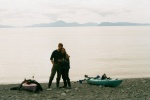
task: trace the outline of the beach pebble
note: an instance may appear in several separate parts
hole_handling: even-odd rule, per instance
[[[36,97],[39,95],[35,94],[33,95]]]
[[[66,96],[66,93],[62,93],[61,96]]]
[[[91,92],[94,92],[92,89]]]
[[[120,91],[124,93],[124,90],[122,90]]]
[[[78,91],[78,88],[74,88],[75,91]]]
[[[62,91],[58,91],[57,94],[60,94],[61,92]]]
[[[70,90],[65,90],[66,93],[70,92]]]
[[[65,100],[65,98],[60,98],[62,99],[58,99],[61,100]]]
[[[51,98],[58,98],[58,95],[52,95]]]
[[[142,83],[146,83],[146,80],[143,80]]]

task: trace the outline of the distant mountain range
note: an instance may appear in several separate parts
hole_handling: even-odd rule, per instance
[[[86,26],[150,26],[150,23],[137,23],[123,22],[118,22],[114,23],[110,22],[103,22],[99,24],[100,23],[88,23],[80,24],[75,22],[69,23],[68,23],[60,20],[55,22],[49,23],[34,24],[29,26],[24,26],[27,27],[77,27],[81,26],[79,27]],[[0,25],[0,28],[13,28],[13,26],[10,26]]]
[[[122,22],[113,23],[109,22],[103,22],[97,26],[150,26],[150,24],[148,23],[143,23],[145,24],[141,23],[136,23]]]
[[[150,24],[148,23],[143,23],[145,24],[141,23],[136,23],[122,22],[118,22],[114,23],[110,22],[103,22],[99,24],[97,23],[88,23],[80,24],[75,22],[69,23],[62,21],[55,21],[57,22],[48,23],[36,24],[29,26],[26,27],[71,27],[86,26],[150,26]]]
[[[69,23],[67,23],[63,21],[55,21],[57,22],[47,23],[40,24],[36,24],[29,26],[26,27],[70,27],[83,26],[96,26],[99,24],[95,23],[90,23],[80,24],[75,22]]]
[[[0,28],[14,28],[12,26],[0,25]]]

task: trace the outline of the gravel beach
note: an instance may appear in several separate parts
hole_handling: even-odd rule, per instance
[[[42,86],[44,90],[42,92],[36,93],[26,91],[22,90],[21,91],[15,90],[10,90],[10,88],[18,86],[20,84],[10,84],[0,85],[0,100],[150,100],[150,78],[133,78],[129,79],[123,79],[123,82],[117,87],[108,87],[91,85],[85,82],[82,83],[82,84],[78,82],[72,82],[72,87],[71,89],[67,89],[61,88],[57,89],[55,83],[52,84],[52,90],[50,91],[46,90],[47,88],[47,83],[41,83],[41,87]],[[63,84],[64,83],[59,84],[62,86]]]

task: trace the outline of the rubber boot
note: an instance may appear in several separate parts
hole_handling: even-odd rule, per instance
[[[61,80],[57,79],[56,82],[56,88],[59,88],[59,81]]]
[[[67,83],[65,79],[63,88],[66,88],[67,87]]]
[[[69,78],[67,81],[69,87],[71,87],[71,83]]]

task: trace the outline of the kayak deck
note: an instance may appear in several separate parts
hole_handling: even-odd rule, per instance
[[[35,92],[37,88],[37,85],[33,83],[29,84],[24,83],[23,85],[22,83],[22,87],[23,89],[28,91]]]
[[[87,79],[87,83],[95,85],[102,85],[111,87],[115,87],[121,84],[123,80],[113,79],[107,79],[101,80],[103,79],[99,79],[89,78],[91,79]]]

